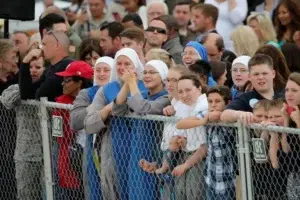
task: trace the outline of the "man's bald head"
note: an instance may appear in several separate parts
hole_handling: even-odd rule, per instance
[[[45,59],[50,60],[51,63],[55,63],[55,61],[60,60],[68,55],[70,43],[68,36],[63,32],[61,31],[50,31],[46,33],[42,40],[42,49],[44,53]]]
[[[201,43],[206,47],[208,55],[210,60],[220,60],[222,55],[224,51],[224,43],[223,39],[219,34],[215,33],[209,33],[202,39]]]

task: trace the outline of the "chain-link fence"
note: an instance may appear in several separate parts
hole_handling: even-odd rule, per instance
[[[258,200],[263,199],[293,200],[300,199],[300,187],[299,170],[300,164],[299,160],[300,146],[300,130],[275,126],[263,126],[253,125],[246,129],[248,141],[251,145],[249,151],[252,175],[252,184],[253,198]]]
[[[88,200],[100,199],[141,200],[194,200],[217,199],[214,197],[223,195],[224,199],[241,199],[246,200],[255,199],[300,199],[299,194],[300,183],[299,174],[300,143],[297,129],[277,127],[267,127],[259,125],[244,126],[240,123],[232,124],[211,124],[193,129],[179,130],[175,128],[178,118],[158,116],[141,116],[111,117],[105,122],[106,127],[97,134],[88,134],[84,130],[75,131],[70,128],[70,112],[72,105],[52,103],[45,100],[37,101],[25,101],[21,103],[9,104],[1,99],[3,103],[0,108],[1,116],[0,136],[1,140],[0,151],[1,162],[0,181],[0,199],[30,199],[65,200],[69,199]]]

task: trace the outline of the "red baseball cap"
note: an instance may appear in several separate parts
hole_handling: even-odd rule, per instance
[[[56,73],[56,75],[66,77],[77,76],[88,79],[91,79],[93,75],[93,69],[90,65],[83,61],[75,61],[71,63],[67,66],[67,67],[65,71],[60,72]]]

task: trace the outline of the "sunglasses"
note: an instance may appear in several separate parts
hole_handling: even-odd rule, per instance
[[[157,27],[150,26],[144,31],[151,32],[155,32],[156,31],[158,33],[163,34],[167,34],[167,31],[165,29]]]
[[[66,83],[68,83],[74,80],[73,79],[72,77],[67,77],[69,78],[64,78],[63,82]]]

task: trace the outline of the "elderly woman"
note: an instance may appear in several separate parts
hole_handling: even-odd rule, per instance
[[[128,48],[123,48],[116,53],[115,60],[115,67],[113,70],[111,77],[111,82],[98,90],[92,104],[89,108],[85,121],[85,130],[89,133],[96,133],[101,134],[101,142],[100,154],[101,160],[106,161],[101,163],[101,186],[103,199],[129,199],[127,191],[128,179],[127,169],[129,160],[129,148],[130,140],[126,136],[130,127],[125,126],[127,122],[125,119],[111,118],[109,122],[106,121],[109,117],[112,110],[112,104],[120,91],[124,83],[123,78],[126,70],[136,74],[137,78],[137,88],[143,93],[147,91],[142,80],[141,82],[142,77],[143,67],[136,52],[132,49]]]
[[[17,85],[12,85],[3,91],[1,101],[4,107],[8,109],[14,109],[16,113],[17,131],[17,137],[14,157],[16,169],[17,191],[18,199],[30,199],[34,198],[38,199],[42,199],[42,191],[43,185],[41,177],[43,170],[43,164],[42,141],[40,130],[42,128],[35,122],[39,121],[38,111],[38,107],[34,106],[22,106],[19,86]],[[31,79],[33,83],[37,82],[40,78],[44,71],[44,60],[43,57],[32,59],[29,65],[23,67],[29,67],[30,71]]]

